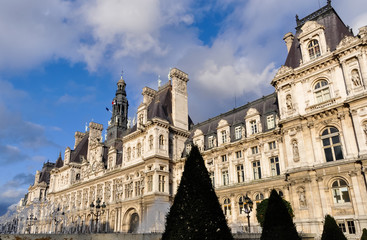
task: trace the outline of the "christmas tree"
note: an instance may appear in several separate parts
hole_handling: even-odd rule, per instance
[[[161,240],[181,240],[195,239],[202,240],[206,239],[231,240],[233,237],[228,226],[224,215],[213,187],[207,170],[205,166],[204,161],[197,147],[193,146],[191,151],[186,161],[183,174],[174,201],[166,218],[166,227]]]

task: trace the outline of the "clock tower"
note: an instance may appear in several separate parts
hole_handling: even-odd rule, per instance
[[[126,97],[126,92],[125,90],[126,84],[121,74],[121,79],[117,83],[117,88],[115,96],[112,102],[112,116],[109,122],[107,130],[107,144],[110,146],[115,145],[116,139],[120,138],[121,140],[124,131],[127,129],[128,106],[128,101]]]

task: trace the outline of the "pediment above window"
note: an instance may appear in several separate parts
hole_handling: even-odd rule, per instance
[[[251,108],[247,111],[246,118],[249,118],[254,116],[259,115],[259,113],[255,108]]]
[[[219,121],[217,129],[224,127],[229,125],[227,121],[223,119]]]
[[[299,39],[300,39],[317,31],[318,30],[322,30],[322,31],[326,28],[323,25],[319,24],[315,21],[308,21],[302,26],[301,31],[302,31],[300,35],[299,34]]]

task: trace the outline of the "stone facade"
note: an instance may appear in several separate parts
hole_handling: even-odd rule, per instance
[[[48,162],[36,176],[35,182],[18,208],[20,223],[17,231],[46,233],[51,232],[161,232],[164,228],[165,215],[172,201],[184,167],[185,156],[189,153],[191,144],[196,144],[201,151],[220,202],[233,232],[247,231],[247,217],[241,204],[245,195],[254,200],[254,208],[250,216],[252,231],[261,231],[255,216],[256,204],[268,197],[272,189],[276,189],[292,205],[297,231],[314,234],[318,238],[322,231],[324,215],[332,214],[349,239],[359,239],[363,228],[367,228],[367,186],[366,182],[367,144],[367,27],[360,28],[356,37],[341,20],[328,1],[326,6],[302,19],[297,19],[296,34],[287,33],[284,38],[288,51],[288,57],[271,82],[275,89],[274,93],[201,123],[193,125],[188,115],[187,74],[177,69],[170,70],[170,82],[156,90],[145,87],[143,91],[143,101],[137,110],[137,122],[130,126],[127,119],[127,104],[124,79],[119,80],[114,102],[113,113],[107,132],[108,140],[102,141],[102,125],[90,122],[88,132],[76,132],[74,150],[66,148],[63,161],[60,155],[55,164]],[[107,205],[97,224],[88,207],[99,199]],[[36,224],[34,220],[26,220],[30,213],[37,217]]]

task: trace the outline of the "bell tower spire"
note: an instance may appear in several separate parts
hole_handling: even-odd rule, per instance
[[[122,71],[121,76],[121,77],[117,83],[117,89],[115,95],[115,96],[112,101],[112,114],[110,122],[109,120],[109,125],[107,129],[107,140],[109,143],[114,140],[118,138],[122,138],[123,133],[127,128],[128,105],[128,101],[126,97],[126,89],[125,91],[126,84],[123,78],[123,73]]]

